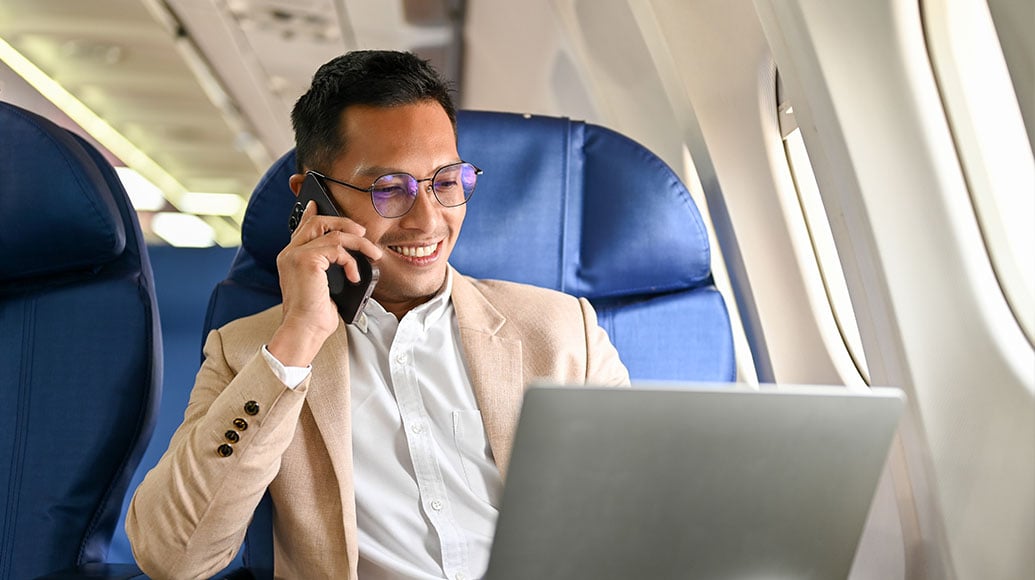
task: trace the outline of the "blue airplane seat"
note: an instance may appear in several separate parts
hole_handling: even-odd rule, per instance
[[[12,105],[0,101],[0,256],[0,452],[0,579],[22,580],[53,574],[52,578],[130,578],[140,573],[135,566],[104,564],[127,486],[151,436],[161,390],[162,344],[151,267],[136,215],[112,167],[91,145],[50,121]]]
[[[459,271],[477,278],[493,278],[528,283],[588,298],[634,380],[734,381],[735,371],[731,326],[725,305],[711,278],[709,239],[699,211],[679,177],[659,158],[632,140],[604,127],[562,118],[483,112],[464,112],[458,122],[460,156],[483,169],[451,261]]]
[[[701,217],[686,187],[666,164],[639,144],[607,128],[568,119],[503,113],[460,111],[457,116],[460,156],[483,169],[451,262],[462,273],[481,278],[495,278],[529,283],[589,298],[634,380],[734,381],[735,375],[733,343],[728,313],[711,277],[709,240]],[[226,280],[217,285],[210,300],[206,331],[281,302],[275,258],[289,240],[288,217],[295,200],[287,181],[295,169],[295,154],[290,150],[269,169],[253,192],[242,228],[242,244]],[[272,578],[272,518],[268,495],[257,510],[244,547],[244,560],[257,578]]]

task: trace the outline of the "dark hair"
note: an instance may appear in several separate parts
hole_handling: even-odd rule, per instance
[[[380,107],[390,107],[432,100],[441,104],[456,131],[456,114],[448,83],[444,81],[428,62],[409,52],[387,51],[352,51],[331,60],[318,69],[307,92],[297,100],[291,115],[295,136],[298,173],[302,173],[306,168],[325,171],[346,146],[341,128],[342,111],[349,105],[364,105]]]

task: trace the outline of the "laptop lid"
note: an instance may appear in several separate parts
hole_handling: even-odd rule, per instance
[[[486,579],[571,579],[764,578],[826,579],[847,577],[904,402],[903,393],[896,389],[851,390],[841,387],[812,387],[747,390],[724,388],[649,388],[534,387],[525,395]]]

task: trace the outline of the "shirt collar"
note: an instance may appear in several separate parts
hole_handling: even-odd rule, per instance
[[[445,282],[439,292],[428,301],[412,309],[403,318],[416,317],[423,330],[440,319],[443,315],[447,313],[451,304],[451,299],[453,276],[451,268],[447,268]],[[366,334],[370,324],[376,324],[380,320],[386,320],[388,316],[396,323],[394,315],[385,310],[383,306],[371,297],[367,302],[355,325],[357,329]]]

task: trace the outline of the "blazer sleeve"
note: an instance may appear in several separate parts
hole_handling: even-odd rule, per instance
[[[586,329],[586,351],[587,355],[585,384],[589,385],[610,386],[627,386],[631,383],[628,372],[606,332],[598,323],[595,311],[589,301],[584,298],[579,298]]]
[[[292,390],[281,383],[255,346],[251,358],[243,358],[240,368],[233,369],[223,348],[229,349],[228,340],[218,329],[209,334],[204,348],[205,360],[197,376],[183,422],[173,436],[166,452],[136,490],[127,512],[126,529],[138,566],[152,578],[207,578],[225,568],[238,552],[256,505],[279,470],[281,457],[292,440],[309,384],[309,378]]]

